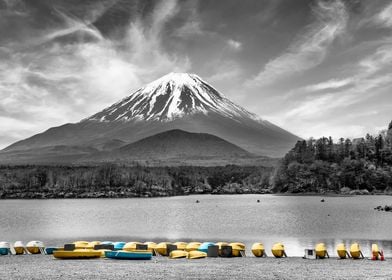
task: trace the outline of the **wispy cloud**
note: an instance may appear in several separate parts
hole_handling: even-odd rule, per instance
[[[377,14],[375,16],[373,19],[374,22],[382,26],[388,27],[392,27],[392,3],[391,3],[386,6]]]
[[[320,64],[325,59],[328,49],[336,38],[343,33],[346,27],[348,16],[344,3],[340,1],[330,1],[332,2],[319,1],[313,9],[313,13],[316,18],[316,22],[307,27],[305,33],[297,37],[295,41],[290,45],[286,52],[275,58],[267,63],[262,71],[258,75],[248,82],[249,86],[261,86],[269,84],[292,75],[296,73],[308,70]]]
[[[228,46],[233,49],[236,50],[240,50],[242,47],[242,43],[238,41],[231,39],[230,38],[227,42]]]

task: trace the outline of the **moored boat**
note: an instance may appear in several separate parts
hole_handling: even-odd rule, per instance
[[[195,250],[193,251],[189,251],[188,254],[187,258],[190,259],[198,259],[205,258],[207,257],[207,253],[201,251]]]
[[[265,255],[265,249],[263,244],[261,243],[254,243],[251,248],[251,250],[254,256],[257,257],[264,257]]]
[[[131,260],[150,260],[152,257],[152,252],[148,250],[136,250],[130,251],[121,250],[117,251],[106,251],[105,254],[106,258],[114,259]]]
[[[102,253],[98,250],[88,249],[76,249],[72,251],[57,250],[53,252],[53,256],[58,259],[85,259],[100,258]]]
[[[198,242],[189,242],[186,247],[185,250],[189,252],[192,251],[194,251],[198,249],[202,243]]]
[[[216,243],[209,242],[205,242],[203,243],[199,246],[197,250],[200,251],[207,253],[208,253],[208,247],[211,246],[218,246],[214,244]]]
[[[376,243],[372,244],[371,248],[372,254],[372,260],[385,260],[383,250],[380,250],[378,244],[374,244]]]
[[[99,245],[102,243],[99,241],[90,241],[92,242],[88,242],[85,248],[88,249],[95,249],[93,248],[97,245]]]
[[[339,258],[344,259],[348,257],[350,257],[350,256],[347,250],[346,249],[345,244],[341,243],[337,245],[337,253],[339,257]]]
[[[63,248],[51,247],[46,247],[45,250],[44,248],[45,254],[49,255],[53,254],[53,252],[57,250],[61,250]]]
[[[124,246],[125,246],[126,242],[116,242],[112,245],[114,245],[114,250],[123,250]]]
[[[364,258],[364,257],[361,251],[360,245],[357,243],[353,243],[352,245],[351,243],[350,250],[350,254],[353,259],[357,259]]]
[[[172,243],[177,246],[177,250],[185,250],[188,243],[184,242],[174,242],[176,243]]]
[[[75,249],[87,249],[89,245],[89,242],[87,241],[74,241],[76,242],[71,243],[75,245]]]
[[[27,243],[26,246],[27,251],[31,254],[40,254],[41,252],[44,253],[44,251],[43,251],[45,247],[43,243],[44,242],[38,241],[31,241]]]
[[[187,258],[188,256],[188,252],[187,252],[183,250],[174,250],[169,253],[169,258],[174,259],[183,258]]]
[[[273,255],[277,258],[287,257],[284,246],[282,243],[275,243],[272,248],[271,251]]]
[[[155,250],[157,245],[155,242],[145,242],[142,244],[147,245],[147,250],[148,250],[153,253],[154,257],[156,253],[155,254]]]
[[[173,243],[167,242],[162,242],[158,244],[157,243],[156,249],[155,249],[157,253],[161,255],[162,256],[168,256],[168,254],[167,245],[171,245]]]
[[[245,245],[243,243],[237,242],[232,242],[234,243],[229,243],[229,247],[230,245],[232,248],[232,256],[235,257],[240,257],[244,255],[245,251]]]
[[[17,255],[21,255],[26,253],[26,249],[24,243],[21,241],[16,241],[13,246],[15,251],[16,256]]]
[[[318,243],[317,245],[316,243],[315,250],[316,258],[323,259],[326,257],[330,258],[329,257],[329,255],[327,251],[326,246],[324,243]]]
[[[11,250],[10,249],[11,247],[9,242],[0,242],[0,255],[6,255],[11,254]]]
[[[217,246],[218,246],[218,252],[219,256],[222,256],[222,252],[221,250],[222,246],[226,246],[230,245],[226,242],[218,242],[214,244]]]
[[[139,245],[143,245],[142,243],[138,242],[128,242],[123,245],[122,250],[129,251],[133,251],[137,250],[137,246]]]

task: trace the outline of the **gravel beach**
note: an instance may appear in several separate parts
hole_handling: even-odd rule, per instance
[[[383,262],[367,260],[341,260],[334,258],[322,260],[306,260],[296,257],[284,259],[247,257],[243,258],[210,258],[195,260],[180,259],[174,260],[162,257],[155,257],[150,261],[127,261],[102,259],[90,260],[57,260],[47,255],[25,255],[21,256],[0,256],[0,279],[123,279],[246,279],[392,279],[392,266],[388,260]]]

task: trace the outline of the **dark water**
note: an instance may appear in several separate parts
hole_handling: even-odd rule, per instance
[[[56,200],[0,200],[0,241],[31,240],[41,240],[49,244],[58,245],[68,241],[78,240],[105,239],[131,241],[189,240],[212,241],[241,241],[249,246],[254,242],[263,242],[268,250],[274,242],[284,242],[288,255],[303,255],[303,248],[312,248],[316,242],[326,242],[331,255],[335,255],[336,243],[344,242],[348,245],[353,241],[359,241],[365,254],[369,251],[372,242],[378,242],[383,248],[387,255],[392,256],[392,213],[375,211],[373,208],[379,205],[392,204],[392,196],[325,197],[325,203],[319,202],[323,197],[313,197],[261,195],[223,195],[219,196],[201,195],[197,196],[139,199],[78,199]],[[201,203],[194,203],[197,199]]]

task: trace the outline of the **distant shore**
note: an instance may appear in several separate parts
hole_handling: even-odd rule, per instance
[[[209,258],[197,260],[178,259],[174,260],[163,257],[157,257],[150,261],[126,261],[102,259],[90,260],[55,260],[52,256],[42,255],[26,255],[22,256],[0,256],[0,264],[2,268],[0,274],[0,279],[40,279],[44,280],[65,279],[370,279],[374,278],[381,279],[389,279],[392,274],[392,267],[388,260],[383,262],[367,260],[341,260],[334,258],[322,260],[306,260],[296,257],[282,259],[249,257],[243,258]]]

